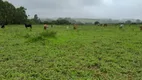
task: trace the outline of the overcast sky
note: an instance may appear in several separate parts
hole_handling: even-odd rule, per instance
[[[34,14],[38,14],[39,17],[44,18],[64,17],[82,18],[104,18],[121,19],[142,19],[142,0],[7,0],[10,2],[16,6],[16,7],[23,6],[26,8],[27,8],[27,14],[31,15],[32,17]]]

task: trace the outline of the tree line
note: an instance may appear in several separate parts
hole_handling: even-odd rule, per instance
[[[77,21],[73,20],[75,19],[67,18],[59,18],[55,20],[45,20],[41,22],[44,24],[49,24],[53,25],[51,24],[60,25],[64,25],[77,24],[81,24],[79,25],[83,24],[84,24],[84,23]]]

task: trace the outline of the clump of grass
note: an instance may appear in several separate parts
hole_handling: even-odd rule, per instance
[[[47,32],[43,32],[38,34],[33,37],[30,38],[30,41],[33,42],[44,41],[50,38],[56,38],[56,36],[57,32],[51,31],[45,31]],[[30,37],[28,35],[25,37]]]
[[[27,33],[27,34],[23,36],[26,38],[30,38],[31,36],[31,35]]]
[[[42,41],[46,39],[41,36],[37,36],[33,38],[30,38],[30,41],[33,42]]]
[[[50,31],[52,32],[47,31],[45,32],[40,33],[40,36],[42,36],[46,38],[55,38],[57,33],[58,32]]]

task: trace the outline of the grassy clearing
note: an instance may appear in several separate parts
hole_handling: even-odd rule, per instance
[[[79,26],[78,30],[73,30],[71,26],[67,31],[66,26],[56,26],[53,28],[49,28],[46,32],[41,25],[34,25],[32,31],[26,30],[24,26],[19,25],[9,25],[4,29],[0,29],[0,79],[3,80],[60,80],[142,80],[142,49],[141,50],[142,44],[142,36],[141,38],[142,32],[136,26],[126,27],[122,30],[117,27],[112,26],[104,28],[105,27],[85,26]]]

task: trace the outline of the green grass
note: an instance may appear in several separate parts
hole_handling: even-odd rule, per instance
[[[20,25],[9,25],[4,29],[0,29],[0,80],[141,80],[142,78],[142,33],[137,26],[125,27],[122,31],[117,27],[110,26],[105,28],[104,27],[86,26],[78,26],[78,30],[73,30],[71,25],[70,29],[66,29],[66,26],[55,26],[54,28],[50,28],[45,32],[42,25],[34,25],[32,31],[25,29],[25,27]]]

